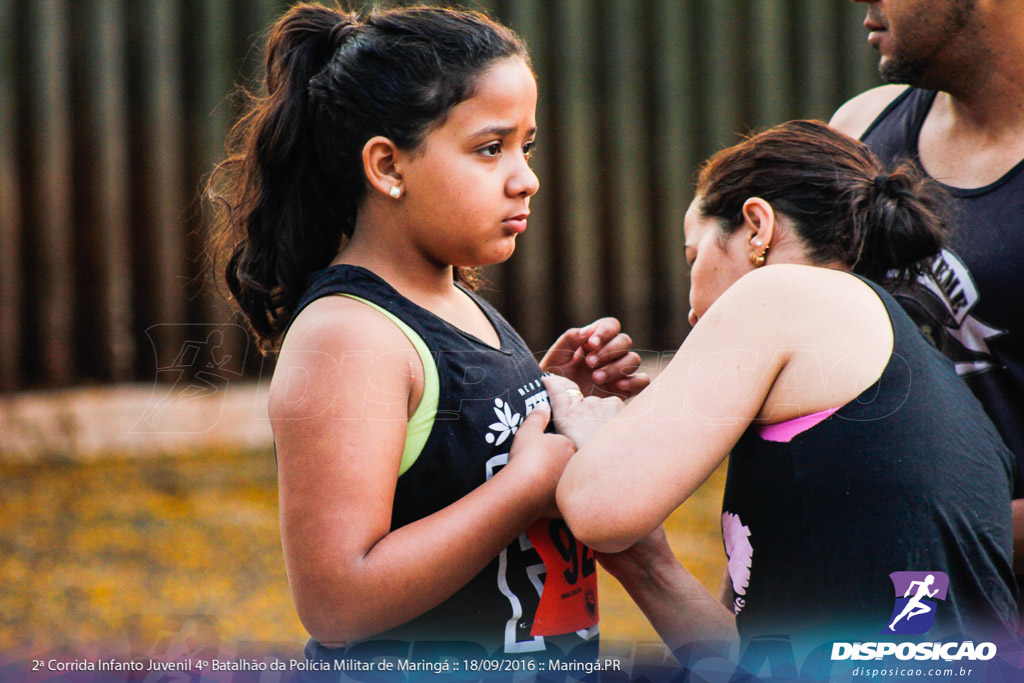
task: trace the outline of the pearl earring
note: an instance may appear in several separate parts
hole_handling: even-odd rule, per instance
[[[399,199],[401,195],[402,191],[398,185],[393,185],[390,189],[388,193],[391,198],[395,199]]]

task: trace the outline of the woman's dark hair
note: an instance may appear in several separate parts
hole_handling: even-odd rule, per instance
[[[909,161],[901,161],[889,172],[867,146],[818,121],[791,121],[758,133],[710,158],[699,171],[697,190],[702,215],[720,218],[724,234],[733,233],[743,222],[742,208],[746,198],[761,197],[789,219],[816,264],[841,262],[857,273],[875,281],[902,280],[922,273],[926,266],[924,260],[938,253],[945,241],[950,203],[947,192]]]
[[[214,268],[225,259],[224,276],[228,289],[265,351],[274,348],[286,328],[313,271],[326,267],[355,228],[356,214],[368,187],[362,164],[362,147],[372,136],[386,136],[402,149],[416,150],[429,131],[443,123],[453,106],[473,96],[477,77],[499,59],[517,57],[530,64],[524,43],[510,30],[479,13],[422,7],[372,11],[364,20],[342,10],[314,4],[298,4],[287,11],[270,30],[266,43],[265,94],[250,97],[249,111],[234,128],[228,142],[228,158],[212,173],[207,194],[220,209],[214,235]],[[455,279],[474,287],[475,271],[456,267]]]

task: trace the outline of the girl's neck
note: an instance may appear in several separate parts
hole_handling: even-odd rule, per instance
[[[449,296],[456,291],[453,276],[453,267],[449,264],[434,263],[419,251],[398,240],[376,239],[367,231],[357,231],[354,236],[339,252],[331,264],[346,264],[364,267],[382,278],[404,295],[415,300]]]

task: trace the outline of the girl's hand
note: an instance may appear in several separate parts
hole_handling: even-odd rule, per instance
[[[558,517],[557,508],[554,501],[557,484],[566,465],[577,449],[571,440],[563,435],[544,432],[551,416],[551,409],[546,405],[540,404],[527,416],[516,432],[509,454],[509,467],[529,472],[536,482],[532,489],[538,493],[539,514],[549,517]]]
[[[626,334],[621,332],[621,324],[615,317],[606,317],[598,320],[582,328],[572,328],[563,333],[540,362],[541,369],[568,378],[577,384],[585,396],[605,397],[614,395],[625,399],[637,394],[650,383],[650,378],[644,373],[636,372],[640,365],[640,356],[632,350],[632,339]]]
[[[572,440],[577,449],[582,447],[601,427],[617,415],[625,405],[618,397],[599,398],[594,396],[584,397],[576,384],[563,377],[548,376],[543,379],[552,408],[556,430]]]

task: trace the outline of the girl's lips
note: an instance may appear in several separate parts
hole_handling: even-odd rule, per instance
[[[527,218],[530,213],[523,213],[503,220],[503,223],[517,233],[521,233],[525,231],[527,226]]]
[[[527,226],[527,222],[526,218],[515,218],[505,219],[502,223],[517,233],[521,233],[525,231]]]

